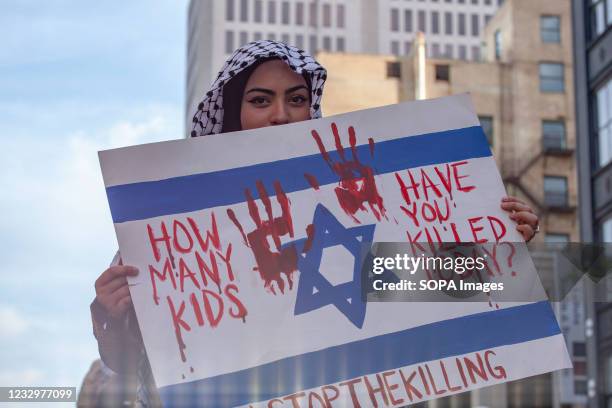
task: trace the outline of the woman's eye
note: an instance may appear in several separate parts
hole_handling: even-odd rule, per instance
[[[266,97],[261,96],[257,96],[250,99],[249,102],[255,105],[263,105],[268,103],[268,101]]]
[[[300,105],[306,102],[307,102],[307,98],[301,95],[295,95],[291,97],[290,100],[291,103],[296,105]]]

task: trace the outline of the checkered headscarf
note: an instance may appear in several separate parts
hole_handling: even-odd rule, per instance
[[[222,68],[211,88],[200,103],[193,119],[193,127],[191,133],[191,137],[220,133],[222,129],[224,116],[223,95],[223,87],[235,76],[246,68],[263,59],[277,58],[283,61],[296,73],[302,75],[309,74],[311,89],[311,96],[310,115],[312,119],[321,118],[320,104],[324,83],[327,78],[326,70],[310,55],[306,52],[293,46],[279,42],[267,40],[262,40],[247,44],[235,51]]]

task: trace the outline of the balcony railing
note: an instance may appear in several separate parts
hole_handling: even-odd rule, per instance
[[[574,151],[568,147],[565,138],[559,135],[543,135],[542,140],[542,150],[545,154],[560,155],[570,155]]]

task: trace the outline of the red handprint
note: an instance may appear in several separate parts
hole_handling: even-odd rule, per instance
[[[272,218],[272,204],[262,181],[256,183],[259,196],[265,208],[267,220],[262,220],[256,203],[249,189],[244,190],[248,205],[249,213],[256,227],[255,229],[246,235],[233,210],[228,208],[227,214],[240,231],[246,245],[252,249],[257,265],[253,270],[258,270],[266,288],[276,295],[274,287],[271,283],[275,282],[281,293],[284,293],[285,283],[281,276],[285,274],[290,290],[293,284],[292,275],[297,269],[297,253],[294,245],[282,249],[280,237],[285,235],[294,236],[293,224],[290,209],[290,202],[278,181],[274,183],[277,201],[281,208],[281,217]],[[274,244],[275,250],[271,250],[268,237],[271,237]]]
[[[335,141],[336,150],[340,158],[340,162],[334,162],[327,151],[317,131],[312,129],[312,135],[317,144],[322,156],[334,173],[338,175],[340,179],[339,184],[335,189],[336,194],[340,205],[347,214],[351,216],[356,223],[361,223],[354,215],[359,210],[368,211],[363,203],[367,203],[370,209],[378,221],[387,216],[382,197],[379,195],[372,168],[360,162],[357,154],[355,130],[353,126],[348,127],[349,140],[352,156],[351,160],[347,160],[336,124],[332,122],[331,126]],[[369,137],[369,144],[370,156],[374,156],[374,141]],[[313,184],[313,176],[305,175],[314,189],[318,189],[318,185]]]

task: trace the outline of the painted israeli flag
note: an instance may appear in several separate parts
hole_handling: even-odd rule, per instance
[[[560,329],[538,282],[535,301],[527,303],[496,303],[493,295],[480,303],[364,303],[361,298],[360,249],[367,242],[519,242],[523,240],[499,205],[505,191],[495,162],[467,94],[439,99],[405,103],[277,127],[144,145],[99,152],[108,199],[124,263],[137,266],[141,272],[132,282],[131,291],[146,349],[162,398],[168,406],[203,406],[212,407],[401,406],[571,366]],[[523,254],[515,257],[511,276],[491,259],[489,273],[511,285],[521,283],[521,276],[534,276],[531,258]]]

